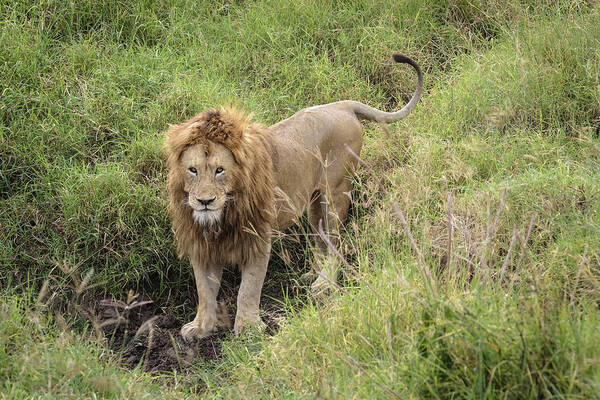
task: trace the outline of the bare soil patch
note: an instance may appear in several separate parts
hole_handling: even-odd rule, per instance
[[[139,295],[134,300],[122,301],[107,299],[99,301],[94,307],[101,327],[110,348],[117,353],[123,364],[133,368],[139,365],[147,372],[182,371],[197,363],[219,361],[222,353],[222,343],[233,336],[232,328],[226,329],[221,328],[211,336],[189,343],[182,338],[179,331],[182,325],[188,321],[174,313],[165,312],[164,304],[152,301],[149,295]],[[296,305],[306,298],[306,283],[301,283],[296,278],[307,272],[306,263],[306,241],[294,239],[292,243],[284,243],[282,248],[287,249],[282,259],[276,250],[272,256],[262,292],[260,306],[262,319],[266,326],[265,333],[271,335],[276,333],[289,304]],[[240,272],[233,268],[225,269],[218,299],[226,308],[232,327],[236,309],[236,298],[240,283]],[[197,304],[194,296],[193,304]]]

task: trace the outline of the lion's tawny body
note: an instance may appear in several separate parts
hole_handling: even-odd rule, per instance
[[[182,124],[171,127],[166,138],[169,173],[169,210],[179,254],[189,258],[194,269],[199,301],[196,318],[182,328],[182,335],[187,339],[209,335],[218,324],[216,300],[224,265],[237,265],[242,273],[234,330],[237,334],[248,323],[260,323],[259,312],[260,294],[268,263],[273,232],[287,229],[307,210],[313,230],[322,219],[326,232],[335,229],[346,217],[350,202],[351,181],[348,176],[355,170],[357,161],[347,148],[359,155],[363,140],[361,119],[383,122],[393,122],[406,116],[416,105],[422,93],[422,77],[418,65],[406,57],[395,55],[394,60],[411,64],[418,73],[418,86],[409,103],[401,110],[391,113],[383,112],[356,101],[343,101],[307,108],[268,128],[252,122],[248,115],[228,108],[207,110]],[[335,270],[319,276],[313,287],[321,288],[336,280]],[[318,241],[321,253],[327,248]]]

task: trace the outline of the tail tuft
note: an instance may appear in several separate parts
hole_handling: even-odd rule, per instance
[[[394,53],[392,56],[395,62],[400,63],[411,63],[412,60],[409,58],[403,55],[398,53]]]

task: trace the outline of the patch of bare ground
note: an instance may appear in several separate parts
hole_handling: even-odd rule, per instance
[[[129,294],[126,300],[108,299],[97,301],[92,307],[96,319],[95,326],[100,329],[109,348],[116,353],[119,359],[124,365],[134,368],[139,365],[146,372],[157,373],[165,371],[184,371],[195,364],[220,361],[222,352],[222,343],[233,335],[233,320],[236,309],[236,298],[240,283],[240,273],[234,268],[227,268],[224,272],[218,300],[225,319],[229,320],[229,328],[221,328],[209,337],[187,343],[180,334],[180,328],[186,321],[174,312],[170,312],[158,301],[154,302],[149,296]],[[282,256],[277,250],[272,256],[262,292],[260,308],[266,334],[272,335],[276,333],[289,305],[297,304],[306,294],[305,285],[294,279],[289,279],[290,275],[286,268],[298,268],[298,277],[303,271],[305,264],[306,240],[285,238],[280,248],[285,250]]]

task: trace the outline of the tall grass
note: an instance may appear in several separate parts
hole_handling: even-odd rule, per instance
[[[556,17],[505,34],[504,38],[480,55],[464,57],[461,71],[440,81],[409,122],[391,138],[382,138],[369,147],[365,158],[376,163],[372,170],[386,169],[388,199],[396,199],[406,215],[428,269],[437,272],[433,290],[426,285],[428,277],[419,266],[419,260],[388,200],[376,203],[375,209],[357,221],[351,244],[364,279],[371,283],[365,285],[348,273],[351,284],[345,296],[335,297],[326,308],[306,308],[269,342],[258,357],[237,370],[233,394],[264,393],[280,398],[301,392],[309,396],[375,398],[598,398],[600,369],[595,361],[600,349],[592,332],[598,327],[598,269],[600,261],[598,158],[599,145],[594,132],[599,109],[598,16],[597,12],[581,17]],[[449,215],[446,210],[447,192],[456,191]],[[449,239],[453,240],[450,261],[445,258]],[[366,184],[367,197],[378,190]],[[394,150],[381,152],[383,142]],[[502,189],[507,189],[506,198],[500,201]],[[362,178],[376,182],[373,175]],[[451,239],[447,227],[454,227]]]

